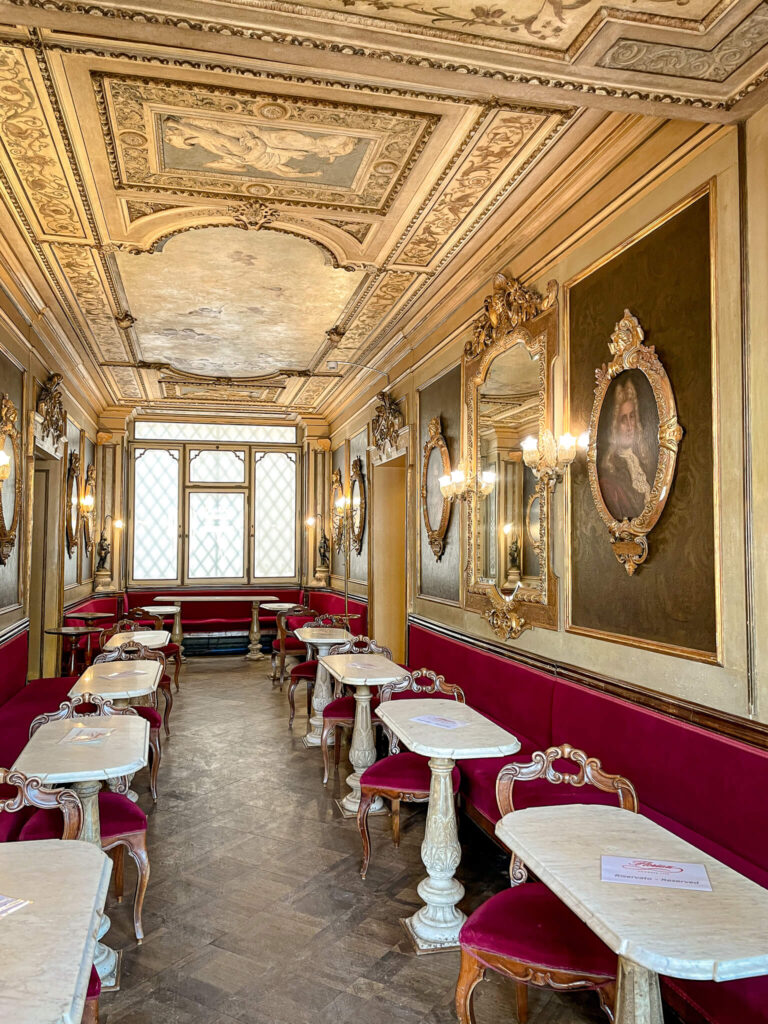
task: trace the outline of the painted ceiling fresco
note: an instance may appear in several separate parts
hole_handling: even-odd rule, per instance
[[[75,366],[88,369],[107,406],[243,408],[294,416],[325,414],[360,370],[350,363],[388,368],[404,319],[432,300],[503,224],[514,223],[523,245],[553,200],[567,202],[549,181],[584,139],[595,139],[594,160],[605,167],[672,115],[690,125],[733,120],[768,87],[768,0],[615,0],[535,0],[482,4],[474,0],[195,0],[193,17],[170,0],[157,0],[150,11],[136,0],[14,0],[0,8],[0,196],[48,304],[57,304]],[[515,212],[535,186],[546,198],[517,222]],[[324,368],[330,358],[345,362],[335,374]]]

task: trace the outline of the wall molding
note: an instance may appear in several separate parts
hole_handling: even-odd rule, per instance
[[[29,630],[30,621],[27,616],[16,621],[2,630],[0,630],[0,645],[4,644],[24,632]]]

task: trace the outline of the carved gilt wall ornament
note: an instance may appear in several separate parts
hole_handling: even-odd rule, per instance
[[[644,345],[644,331],[636,317],[626,310],[612,334],[609,347],[613,360],[596,371],[595,397],[590,420],[587,463],[590,486],[596,509],[609,531],[615,555],[630,577],[647,558],[649,533],[660,517],[670,493],[675,471],[678,446],[684,431],[678,422],[672,385],[653,347]]]
[[[332,474],[330,500],[332,541],[336,550],[340,552],[344,543],[345,511],[338,503],[344,499],[344,490],[342,479],[341,469],[335,469]]]
[[[358,457],[352,462],[350,478],[351,524],[351,541],[356,553],[360,555],[362,551],[366,520],[366,495],[365,482],[362,459]]]
[[[508,279],[502,272],[494,277],[492,294],[485,299],[483,311],[473,324],[472,336],[465,345],[465,356],[472,359],[521,324],[531,319],[552,306],[556,302],[558,291],[557,281],[549,281],[547,288],[547,295],[543,297],[534,290],[525,288],[517,278]]]
[[[441,494],[441,508],[439,521],[436,526],[432,524],[429,511],[430,460],[434,451],[441,461],[439,475],[450,475],[451,471],[450,455],[443,435],[440,416],[435,416],[428,423],[429,437],[423,447],[423,455],[421,491],[422,514],[429,544],[436,561],[440,561],[444,552],[446,535],[451,515],[452,499]],[[439,485],[433,473],[432,484],[439,490]]]
[[[505,640],[517,640],[525,630],[532,629],[532,625],[524,616],[521,609],[514,600],[508,599],[492,590],[490,595],[491,607],[485,613],[485,617],[496,635]]]
[[[0,482],[0,565],[6,565],[15,545],[18,526],[21,511],[23,484],[20,454],[20,433],[17,427],[18,411],[6,393],[0,399],[0,439],[2,443],[0,450],[4,452],[8,440],[11,448],[8,480],[12,473],[13,507],[9,522],[7,519],[7,510],[4,503],[3,482]]]
[[[90,556],[94,546],[94,529],[95,507],[91,507],[85,511],[81,511],[81,516],[83,524],[83,528],[84,548],[87,555]],[[83,492],[83,498],[95,498],[96,486],[96,469],[95,465],[91,464],[87,466],[85,482]]]
[[[80,493],[80,480],[81,462],[79,453],[73,451],[70,455],[66,481],[66,543],[68,555],[72,559],[78,546],[80,519],[81,512],[79,499]]]
[[[41,385],[38,395],[37,406],[37,411],[42,417],[42,432],[43,438],[49,438],[53,447],[57,447],[63,438],[66,430],[66,418],[63,406],[63,397],[60,390],[63,378],[61,374],[56,373],[49,376],[48,380]]]
[[[381,391],[376,396],[379,403],[376,407],[371,428],[374,445],[382,455],[386,454],[387,450],[396,448],[399,432],[404,424],[404,419],[397,402],[392,396],[385,391]]]

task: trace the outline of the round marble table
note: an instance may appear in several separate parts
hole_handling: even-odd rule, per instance
[[[82,621],[89,625],[95,622],[110,619],[115,620],[115,614],[110,612],[90,611],[75,611],[63,614],[63,620],[73,619]]]
[[[307,733],[303,739],[305,747],[320,746],[323,722],[323,710],[333,697],[330,677],[324,664],[319,661],[313,692],[312,702],[313,714],[310,719]],[[308,649],[312,648],[318,659],[327,655],[334,646],[353,640],[352,634],[344,629],[336,628],[304,626],[295,631],[295,635],[301,642],[306,644]]]
[[[14,764],[13,769],[40,778],[45,785],[65,785],[76,791],[82,803],[84,818],[80,839],[91,843],[101,849],[101,841],[98,796],[102,781],[130,776],[148,763],[149,724],[137,715],[120,716],[61,720],[45,723],[37,729]],[[94,961],[104,989],[118,989],[120,959],[114,950],[98,941]],[[99,932],[99,940],[110,928],[109,918],[104,914]],[[82,729],[83,736],[96,735],[92,741],[79,741],[75,738]]]
[[[110,637],[104,646],[104,650],[112,650],[126,643],[133,642],[154,650],[164,648],[171,640],[170,634],[164,630],[137,630],[117,633]]]
[[[92,657],[92,643],[91,639],[93,631],[91,627],[87,626],[62,626],[49,628],[45,630],[45,634],[63,637],[69,639],[70,649],[70,658],[69,675],[75,675],[76,671],[76,661],[77,639],[81,637],[87,637],[85,657],[86,664],[90,664]]]
[[[125,707],[155,693],[162,675],[162,666],[160,661],[134,660],[105,662],[92,665],[83,673],[67,694],[70,698],[88,693],[98,695],[113,702],[115,707]]]

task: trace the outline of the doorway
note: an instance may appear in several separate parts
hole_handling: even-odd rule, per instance
[[[61,466],[57,460],[36,458],[34,466],[34,482],[32,515],[30,585],[29,596],[29,678],[57,676],[57,643],[55,637],[46,637],[45,629],[59,624],[60,606],[59,580],[58,519]]]
[[[393,660],[399,663],[405,663],[407,615],[407,472],[406,455],[373,467],[371,531],[372,552],[371,563],[371,634],[379,644],[391,648]]]

